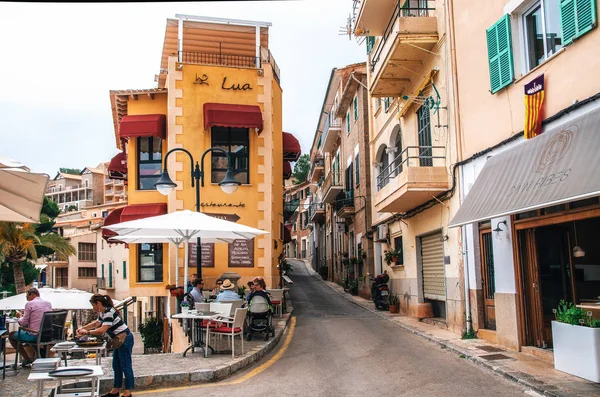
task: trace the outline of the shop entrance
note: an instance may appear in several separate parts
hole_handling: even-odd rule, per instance
[[[551,322],[554,318],[553,310],[557,308],[561,300],[579,303],[596,300],[600,292],[600,247],[594,242],[600,233],[600,217],[586,219],[543,225],[517,231],[517,237],[521,277],[522,304],[523,310],[522,317],[524,344],[543,348],[552,347]],[[574,249],[577,245],[584,253],[574,255]]]
[[[481,269],[482,287],[484,308],[483,315],[485,329],[496,330],[495,301],[495,288],[494,265],[494,260],[492,240],[492,233],[490,229],[480,230],[481,263]]]

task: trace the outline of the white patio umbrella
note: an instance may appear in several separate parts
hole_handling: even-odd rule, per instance
[[[0,156],[0,220],[10,222],[27,222],[38,223],[40,220],[40,213],[49,178],[47,174],[30,173],[29,168],[17,161],[6,157]]]
[[[71,289],[43,287],[39,289],[41,298],[50,302],[53,309],[78,310],[91,310],[92,307],[89,301],[93,294],[92,293],[75,289]],[[27,301],[26,298],[26,292],[3,299],[0,299],[0,310],[23,310]],[[114,305],[116,305],[121,301],[113,300]]]
[[[113,239],[123,241],[126,236],[133,244],[136,237],[148,239],[157,238],[161,239],[174,238],[183,238],[186,243],[186,250],[188,250],[189,240],[195,238],[199,238],[205,242],[221,242],[230,243],[237,239],[250,239],[261,235],[268,234],[268,232],[240,224],[220,219],[202,213],[184,210],[157,216],[119,223],[102,227],[119,234]],[[187,281],[187,265],[184,267],[185,277]],[[138,242],[148,242],[152,240],[142,241]]]

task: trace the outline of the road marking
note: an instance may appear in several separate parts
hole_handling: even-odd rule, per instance
[[[289,330],[283,345],[279,351],[269,360],[242,377],[233,381],[225,382],[219,382],[190,386],[185,386],[150,390],[144,391],[136,391],[135,395],[148,394],[161,393],[182,390],[194,389],[198,388],[233,385],[242,383],[264,371],[276,362],[285,352],[289,346],[294,332],[296,319],[297,318],[293,317],[290,320],[290,325]]]

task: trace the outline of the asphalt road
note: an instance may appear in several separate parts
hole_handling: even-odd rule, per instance
[[[234,377],[216,384],[204,385],[184,390],[157,391],[156,395],[183,396],[201,395],[220,396],[364,396],[429,396],[433,397],[472,396],[525,396],[525,389],[423,339],[351,303],[336,293],[319,280],[310,275],[302,262],[288,261],[295,266],[290,278],[295,282],[291,292],[294,309],[295,325],[290,343],[286,344],[284,335],[279,347],[261,362]],[[268,361],[272,361],[271,366],[260,366]],[[286,349],[282,354],[277,352]]]

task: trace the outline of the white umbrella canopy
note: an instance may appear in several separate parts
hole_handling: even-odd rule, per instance
[[[75,289],[69,289],[44,287],[39,289],[41,298],[50,302],[53,309],[80,310],[91,310],[92,307],[89,301],[93,294],[92,293]],[[0,310],[23,310],[27,301],[26,298],[26,293],[20,294],[3,299],[0,299]],[[113,300],[113,303],[116,305],[121,301]]]
[[[181,237],[185,239],[201,238],[203,242],[223,242],[230,243],[237,239],[250,239],[261,235],[268,234],[268,232],[240,224],[220,219],[202,213],[185,210],[157,216],[119,223],[103,227],[119,234],[113,239],[123,241],[122,236],[151,238],[158,237],[162,238]]]
[[[0,221],[15,222],[24,223],[22,222],[37,223],[40,221],[40,213],[49,178],[47,174],[30,173],[28,168],[21,163],[15,160],[0,156]]]

